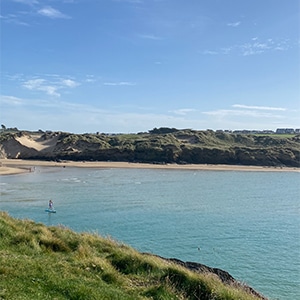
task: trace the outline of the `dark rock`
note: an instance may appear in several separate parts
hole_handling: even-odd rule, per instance
[[[244,283],[242,283],[238,281],[226,271],[216,268],[212,268],[202,264],[194,262],[184,262],[178,259],[174,258],[165,258],[158,256],[163,259],[174,263],[182,266],[194,272],[201,273],[210,273],[214,274],[225,284],[230,285],[234,287],[240,288],[253,295],[263,300],[269,300],[251,287]]]

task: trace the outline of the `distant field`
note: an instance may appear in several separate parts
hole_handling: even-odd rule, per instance
[[[254,134],[252,135],[259,136],[268,136],[276,138],[292,138],[300,134],[275,134],[277,133],[273,134],[269,134],[259,133],[258,134]]]

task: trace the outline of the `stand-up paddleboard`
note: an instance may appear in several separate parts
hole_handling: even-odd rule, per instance
[[[52,213],[56,213],[56,210],[54,209],[49,209],[49,208],[45,210],[45,212]]]

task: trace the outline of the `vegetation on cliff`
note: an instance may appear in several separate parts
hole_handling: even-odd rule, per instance
[[[153,255],[140,253],[127,246],[95,234],[83,233],[76,233],[66,228],[61,227],[49,227],[32,221],[14,219],[4,212],[0,212],[0,299],[104,299],[220,299],[237,299],[244,300],[264,299],[250,288],[237,283],[228,273],[217,269],[215,273],[205,272],[203,273],[192,271],[177,263]]]
[[[144,162],[148,163],[209,164],[249,165],[266,166],[300,167],[300,135],[292,134],[288,135],[266,134],[239,134],[220,132],[215,132],[211,130],[199,131],[188,129],[180,130],[172,128],[155,128],[147,133],[129,134],[106,134],[102,133],[90,134],[76,134],[60,132],[29,132],[23,131],[11,132],[1,131],[0,136],[0,157],[5,158],[39,159],[56,160],[82,160]],[[40,148],[24,143],[25,138],[30,141],[44,145]],[[14,151],[10,150],[13,146]]]

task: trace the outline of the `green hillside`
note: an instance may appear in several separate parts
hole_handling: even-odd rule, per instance
[[[300,167],[300,135],[292,134],[288,135],[270,134],[239,134],[220,132],[215,132],[211,130],[199,131],[188,129],[181,130],[169,128],[156,128],[146,133],[130,134],[114,134],[94,133],[79,134],[60,132],[50,132],[4,131],[0,132],[0,158],[11,158],[53,160],[63,160],[110,161],[118,161],[152,163],[203,164],[251,165],[261,166],[294,167]],[[30,146],[29,141],[42,145],[42,148]],[[27,143],[23,142],[27,139]]]
[[[127,246],[109,239],[101,237],[95,234],[77,233],[62,227],[49,227],[26,220],[20,220],[14,219],[4,212],[0,212],[0,299],[33,299],[37,300],[54,299],[135,299],[235,299],[262,299],[251,288],[244,286],[233,280],[228,284],[224,283],[216,274],[193,272],[182,266],[171,261],[148,254],[142,254]]]

